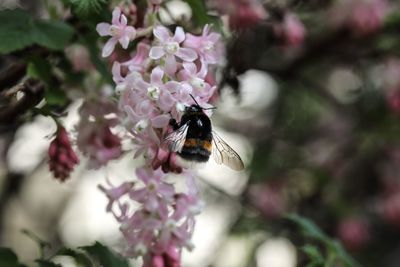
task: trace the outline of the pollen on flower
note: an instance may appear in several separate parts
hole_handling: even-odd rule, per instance
[[[174,54],[178,51],[179,47],[179,44],[176,42],[168,42],[170,43],[166,43],[164,46],[165,51],[169,54]]]
[[[203,79],[196,77],[195,77],[191,79],[190,83],[193,87],[201,90],[205,88],[205,81]]]
[[[155,100],[159,99],[160,93],[160,89],[156,86],[151,86],[147,88],[147,94],[151,99]]]
[[[144,119],[141,120],[137,123],[136,124],[134,128],[136,130],[134,131],[141,132],[148,127],[149,123],[148,120]]]

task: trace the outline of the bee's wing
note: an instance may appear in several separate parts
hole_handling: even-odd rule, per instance
[[[179,128],[168,135],[165,138],[162,143],[163,144],[167,144],[170,151],[175,152],[181,152],[182,149],[185,142],[187,133],[189,126],[189,122],[186,123]]]
[[[222,138],[213,131],[212,133],[213,137],[212,154],[215,161],[219,164],[223,164],[231,168],[231,169],[239,171],[244,169],[244,165],[240,157],[226,142],[222,140]]]

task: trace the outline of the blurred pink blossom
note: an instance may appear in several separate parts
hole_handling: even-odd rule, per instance
[[[75,71],[79,72],[80,71],[90,71],[94,69],[94,67],[92,63],[91,63],[89,51],[87,49],[84,45],[76,44],[69,46],[65,49],[65,52],[66,56],[71,63],[74,70]]]
[[[279,185],[271,185],[265,184],[259,185],[251,185],[248,191],[248,196],[250,201],[264,216],[272,218],[278,218],[284,213],[286,209],[285,205],[285,201],[282,190]]]
[[[386,63],[384,79],[384,93],[386,100],[387,105],[390,110],[394,113],[400,115],[400,60],[396,58],[390,58]]]
[[[388,8],[389,6],[387,0],[339,0],[333,8],[331,12],[332,16],[332,20],[335,26],[343,27],[343,26],[347,27],[351,30],[356,34],[368,34],[374,32],[382,27],[384,19],[388,12]]]
[[[49,159],[49,163],[48,161],[50,171],[53,172],[55,178],[56,178],[63,182],[68,178],[75,165],[79,162],[79,160],[72,148],[66,131],[64,127],[59,127],[57,131],[56,136],[51,142],[48,151]]]
[[[398,227],[400,227],[400,192],[396,192],[398,193],[393,193],[388,195],[383,198],[380,204],[380,210],[384,219],[389,223],[394,225]]]
[[[246,28],[254,26],[258,24],[263,20],[267,18],[267,14],[260,0],[227,0],[229,1],[221,0],[211,0],[211,6],[218,10],[220,13],[225,14],[229,16],[229,26],[235,29]]]
[[[277,25],[274,29],[277,36],[282,39],[284,43],[288,45],[297,46],[302,44],[304,40],[306,32],[306,30],[303,24],[294,13],[286,13],[281,24]]]
[[[105,124],[105,126],[95,122],[86,122],[80,124],[78,130],[77,144],[79,149],[84,155],[89,157],[90,162],[89,163],[89,168],[98,168],[106,164],[110,160],[119,158],[122,153],[121,143],[121,139],[116,135],[111,132],[109,125]]]
[[[338,228],[338,237],[342,240],[345,247],[351,250],[357,250],[363,247],[367,243],[370,238],[370,232],[369,225],[365,219],[356,217],[351,217],[343,220],[339,223]]]
[[[113,51],[118,41],[125,50],[128,46],[130,41],[136,38],[136,32],[135,28],[131,26],[127,26],[127,19],[125,15],[121,14],[121,10],[119,7],[115,7],[112,18],[112,24],[106,23],[99,23],[96,27],[97,32],[102,36],[112,36],[107,42],[103,48],[102,55],[104,57],[108,57]]]

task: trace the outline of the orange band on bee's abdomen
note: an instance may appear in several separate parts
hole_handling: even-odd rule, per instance
[[[193,138],[189,138],[185,140],[184,147],[202,147],[208,151],[212,152],[211,151],[211,149],[212,145],[210,141],[198,139]]]

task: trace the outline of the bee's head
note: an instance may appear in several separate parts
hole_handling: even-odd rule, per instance
[[[188,106],[185,108],[185,112],[194,113],[203,112],[203,110],[216,109],[216,107],[206,108],[201,107],[193,96],[193,95],[190,94],[191,97],[194,101],[196,103],[190,106]]]
[[[192,104],[194,105],[188,106],[185,108],[185,112],[191,113],[195,113],[202,112],[203,110],[203,108],[197,104]]]

